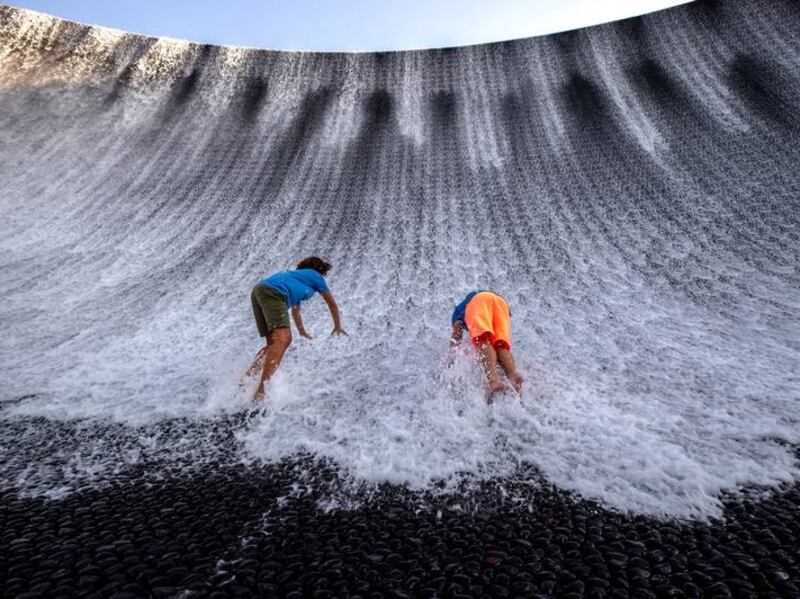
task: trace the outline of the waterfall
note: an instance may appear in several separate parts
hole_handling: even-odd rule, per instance
[[[799,480],[800,417],[800,13],[792,1],[696,3],[620,22],[537,38],[441,50],[354,54],[292,53],[196,45],[80,25],[18,9],[0,6],[0,445],[8,458],[0,468],[0,488],[53,497],[113,480],[134,466],[185,472],[216,460],[274,462],[300,455],[332,463],[358,489],[391,482],[417,492],[457,492],[467,481],[520,480],[531,466],[555,486],[633,513],[704,517],[721,514],[720,493]],[[261,409],[253,411],[238,381],[260,346],[248,295],[258,280],[314,253],[334,264],[329,280],[351,337],[332,338],[325,304],[317,298],[303,307],[313,342],[296,337]],[[515,355],[528,383],[521,397],[486,406],[474,357],[466,346],[450,369],[444,366],[452,307],[475,288],[496,290],[511,304]],[[222,428],[233,432],[228,447],[215,436]]]

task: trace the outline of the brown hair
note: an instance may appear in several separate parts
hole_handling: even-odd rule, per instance
[[[331,269],[332,265],[324,260],[316,256],[312,256],[302,259],[297,265],[297,269],[312,269],[324,276]]]

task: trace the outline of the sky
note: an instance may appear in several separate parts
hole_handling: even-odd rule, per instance
[[[397,50],[456,46],[527,37],[582,27],[645,13],[684,3],[690,0],[0,0],[1,3],[34,10],[84,23],[105,26],[141,34],[217,44],[285,50],[341,51]]]

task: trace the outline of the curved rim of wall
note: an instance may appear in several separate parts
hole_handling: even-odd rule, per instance
[[[252,46],[209,43],[165,36],[149,35],[112,27],[104,26],[67,18],[31,9],[0,3],[0,9],[4,8],[54,20],[102,31],[115,35],[129,36],[144,40],[157,40],[181,45],[219,48],[259,53],[272,53],[302,55],[372,55],[395,54],[413,54],[431,52],[449,52],[458,50],[510,44],[540,38],[562,35],[640,18],[676,9],[693,3],[697,0],[676,0],[675,4],[669,6],[632,15],[627,17],[535,35],[518,37],[461,45],[404,49],[334,51],[281,49]]]

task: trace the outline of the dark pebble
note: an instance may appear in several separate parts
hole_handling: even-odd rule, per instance
[[[712,584],[711,584],[704,589],[706,596],[722,598],[727,597],[733,597],[730,589],[725,583],[721,582],[717,582]]]
[[[795,543],[800,536],[795,514],[800,513],[800,494],[794,486],[757,502],[734,503],[723,520],[711,522],[669,522],[615,513],[546,486],[534,492],[531,511],[515,511],[485,490],[487,507],[475,513],[444,510],[441,518],[417,506],[404,490],[389,488],[357,510],[323,513],[317,507],[322,490],[278,505],[297,481],[298,472],[322,478],[326,467],[304,463],[298,471],[285,465],[219,467],[192,478],[167,478],[151,484],[135,476],[104,489],[78,492],[59,500],[22,498],[3,490],[0,496],[0,595],[11,597],[55,596],[140,597],[217,597],[246,596],[341,597],[539,597],[787,597],[797,593],[800,563]]]

